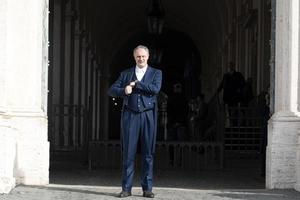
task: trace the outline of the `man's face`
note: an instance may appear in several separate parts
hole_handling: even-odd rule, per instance
[[[149,56],[148,52],[145,49],[139,48],[134,52],[134,58],[136,62],[136,64],[139,68],[143,68],[143,67],[147,66],[147,63]]]

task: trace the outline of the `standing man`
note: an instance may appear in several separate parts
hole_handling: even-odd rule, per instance
[[[239,102],[240,104],[242,100],[242,91],[244,87],[245,83],[245,79],[241,72],[236,71],[234,62],[230,61],[228,67],[228,72],[223,75],[223,78],[218,88],[218,92],[221,92],[222,88],[223,90],[223,102],[230,107],[238,106]]]
[[[230,126],[239,126],[240,124],[239,115],[239,111],[235,108],[233,107],[238,107],[241,102],[242,102],[243,98],[243,89],[245,85],[245,79],[241,72],[236,71],[234,62],[230,61],[229,64],[228,68],[229,72],[228,72],[223,75],[223,79],[220,84],[217,91],[220,92],[223,90],[223,101],[226,107],[225,107],[227,114],[228,112]]]
[[[142,164],[141,184],[143,191],[143,197],[154,198],[154,193],[152,192],[153,182],[153,156],[155,148],[157,121],[157,96],[161,88],[162,74],[161,70],[150,67],[147,63],[149,56],[149,51],[147,47],[140,45],[133,50],[133,55],[136,62],[136,66],[123,71],[119,77],[109,90],[109,95],[115,97],[123,97],[123,106],[121,118],[122,157],[122,190],[118,197],[122,198],[130,196],[133,182],[135,156],[139,137],[141,142]]]

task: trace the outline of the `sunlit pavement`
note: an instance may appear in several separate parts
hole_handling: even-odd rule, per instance
[[[187,172],[175,170],[165,171],[155,171],[154,187],[155,199],[176,200],[180,200],[184,199],[197,200],[201,199],[205,200],[232,199],[237,200],[241,199],[250,200],[274,200],[300,200],[300,193],[293,190],[270,190],[264,189],[264,179],[254,170],[247,170],[235,169],[225,170],[204,170],[200,172]],[[85,169],[75,169],[71,170],[63,169],[58,170],[53,170],[50,174],[50,184],[42,187],[36,186],[18,186],[8,195],[0,195],[1,200],[78,200],[102,200],[117,199],[117,195],[120,191],[120,183],[121,171],[116,169],[108,170],[98,169],[90,172]],[[135,176],[135,183],[132,192],[132,196],[124,199],[145,199],[139,186],[139,171]]]

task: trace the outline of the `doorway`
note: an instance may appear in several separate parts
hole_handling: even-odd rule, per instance
[[[166,12],[164,29],[160,37],[160,45],[152,50],[162,57],[157,66],[163,70],[164,76],[162,91],[169,97],[169,110],[167,110],[167,129],[162,128],[158,140],[162,152],[166,151],[173,152],[159,155],[158,160],[163,162],[163,155],[168,155],[170,159],[160,166],[165,169],[187,169],[192,170],[212,167],[216,170],[226,167],[241,169],[252,168],[258,176],[261,171],[263,133],[262,126],[257,129],[242,129],[241,126],[234,130],[226,127],[226,108],[217,107],[222,105],[222,94],[217,94],[217,90],[227,69],[229,61],[235,62],[237,71],[241,72],[245,79],[252,78],[253,100],[253,109],[263,103],[270,81],[268,62],[270,58],[270,48],[269,43],[271,31],[270,1],[214,1],[197,2],[187,1],[183,4],[166,1],[162,2]],[[121,107],[121,100],[108,98],[106,94],[108,87],[116,78],[121,70],[133,65],[132,48],[141,43],[152,47],[152,40],[147,29],[147,15],[144,11],[148,5],[141,1],[123,2],[117,5],[113,2],[101,1],[68,1],[50,0],[50,39],[49,60],[50,58],[48,109],[49,117],[49,140],[51,144],[51,158],[54,169],[64,168],[64,161],[68,160],[83,169],[118,168],[120,146],[119,141],[119,115]],[[203,94],[207,113],[201,124],[191,124],[192,108]],[[171,103],[178,102],[173,93],[177,85],[182,91],[182,111],[175,113]],[[178,128],[172,121],[179,112],[184,124]],[[247,111],[239,106],[236,112],[243,113],[238,117],[243,117]],[[204,158],[191,167],[190,167],[194,157]],[[202,135],[198,137],[192,126],[197,126],[197,130],[201,129]],[[225,134],[232,138],[228,143],[224,142]],[[201,166],[205,163],[206,167]]]

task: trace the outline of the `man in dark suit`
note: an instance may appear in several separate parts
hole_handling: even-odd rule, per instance
[[[244,87],[245,83],[245,79],[241,72],[236,71],[234,62],[230,61],[229,64],[228,68],[228,72],[223,75],[223,78],[218,88],[218,92],[220,92],[223,88],[223,102],[229,106],[230,107],[238,106],[238,105],[242,100],[242,91]]]
[[[154,195],[152,191],[153,183],[153,157],[155,146],[157,122],[157,96],[161,88],[162,74],[161,70],[150,67],[147,63],[149,56],[149,51],[147,47],[140,45],[135,48],[133,52],[134,58],[136,62],[136,66],[123,71],[119,77],[109,90],[109,95],[115,97],[123,97],[123,106],[121,118],[122,155],[122,190],[119,196],[121,198],[131,196],[131,191],[133,182],[134,170],[134,163],[139,137],[141,142],[142,164],[141,184],[143,191],[143,197],[154,198]]]
[[[245,79],[241,72],[236,71],[234,62],[231,61],[228,68],[229,72],[225,73],[221,82],[218,88],[218,94],[222,89],[223,91],[223,101],[226,106],[225,110],[226,109],[229,116],[231,126],[235,126],[240,125],[239,120],[240,116],[239,115],[239,111],[234,107],[238,107],[239,105],[243,100],[243,89],[245,85]]]

